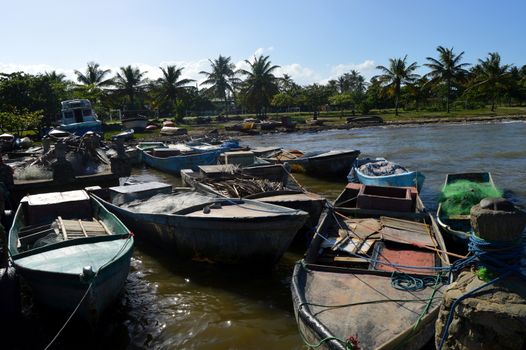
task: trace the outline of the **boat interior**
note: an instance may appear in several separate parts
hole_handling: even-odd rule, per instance
[[[20,253],[59,242],[83,238],[112,235],[114,229],[109,222],[101,217],[100,210],[96,210],[92,204],[92,200],[85,191],[70,191],[68,192],[58,192],[28,196],[23,199],[15,220],[13,233],[17,236],[12,237],[11,245],[16,245],[16,251]]]
[[[336,212],[329,212],[330,217],[326,218],[322,230],[317,236],[324,237],[313,242],[315,246],[307,256],[307,262],[317,264],[385,272],[389,273],[396,272],[423,275],[434,275],[436,270],[424,268],[449,264],[446,255],[438,253],[442,251],[441,238],[435,237],[433,229],[428,223],[385,216],[381,216],[377,218],[359,218],[345,216]],[[416,266],[414,269],[396,266]]]

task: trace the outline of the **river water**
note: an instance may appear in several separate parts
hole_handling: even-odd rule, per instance
[[[166,349],[304,349],[296,327],[289,288],[290,278],[295,261],[301,257],[301,251],[290,252],[270,271],[254,273],[250,269],[226,268],[204,263],[178,261],[172,256],[155,248],[138,244],[136,249],[130,274],[121,297],[93,335],[74,324],[68,326],[55,344],[54,348]],[[498,187],[505,190],[506,195],[520,205],[526,200],[526,123],[513,123],[421,126],[415,127],[378,127],[299,134],[272,134],[243,139],[243,143],[255,146],[279,146],[307,151],[347,148],[360,149],[365,156],[383,157],[424,173],[426,177],[422,196],[427,208],[436,208],[437,195],[447,173],[471,171],[491,171]],[[50,317],[29,306],[21,326],[33,336],[18,338],[13,348],[43,348],[51,339],[62,324],[64,317]],[[346,182],[337,183],[324,181],[298,175],[298,179],[310,190],[334,199]],[[148,169],[135,170],[133,177],[140,180],[158,180],[180,185],[180,179]]]

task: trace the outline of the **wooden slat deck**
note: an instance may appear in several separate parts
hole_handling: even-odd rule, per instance
[[[31,249],[31,246],[39,239],[53,233],[57,234],[62,236],[64,240],[82,238],[105,235],[111,235],[111,233],[106,225],[101,221],[94,218],[91,220],[64,220],[59,216],[54,223],[43,225],[34,225],[23,227],[19,232],[19,242],[18,246],[24,249]]]

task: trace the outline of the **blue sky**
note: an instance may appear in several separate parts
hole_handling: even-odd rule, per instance
[[[256,54],[269,54],[272,62],[281,66],[280,73],[287,73],[300,83],[324,82],[352,69],[358,69],[368,78],[376,73],[374,66],[387,64],[388,58],[408,56],[409,60],[424,64],[426,56],[435,56],[437,46],[441,45],[465,52],[465,61],[473,63],[493,51],[499,51],[504,63],[511,63],[521,66],[526,64],[525,25],[523,17],[526,11],[526,1],[450,0],[437,1],[349,0],[290,0],[243,1],[239,0],[211,0],[166,1],[155,0],[107,1],[0,0],[0,71],[7,72],[22,70],[32,73],[56,70],[73,78],[73,69],[83,70],[87,61],[95,61],[114,71],[121,66],[132,64],[148,71],[151,78],[158,77],[160,65],[177,64],[185,66],[185,76],[200,80],[199,71],[208,69],[208,59],[216,57],[220,54],[230,56],[239,67]]]

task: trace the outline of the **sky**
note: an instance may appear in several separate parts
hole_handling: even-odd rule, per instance
[[[273,64],[279,65],[278,74],[289,74],[299,84],[323,83],[353,69],[358,70],[367,78],[377,74],[376,66],[388,64],[389,58],[408,56],[408,60],[422,65],[428,56],[436,57],[436,46],[454,47],[455,52],[464,52],[465,62],[475,63],[490,52],[500,52],[503,63],[526,65],[525,24],[526,1],[522,0],[413,0],[266,0],[262,1],[238,0],[127,0],[54,1],[50,0],[0,0],[0,72],[22,71],[34,74],[55,70],[74,80],[74,70],[84,70],[87,62],[94,61],[115,73],[121,66],[132,65],[146,71],[149,78],[156,79],[161,73],[159,66],[174,64],[184,67],[183,77],[203,81],[199,71],[209,70],[209,59],[229,55],[238,68],[246,68],[246,59],[253,59],[255,55],[269,55]],[[418,73],[426,73],[423,66]]]

